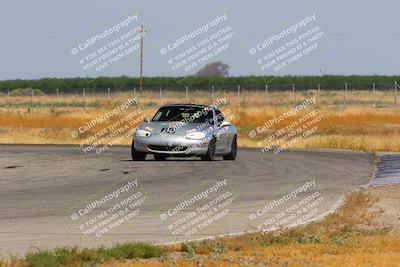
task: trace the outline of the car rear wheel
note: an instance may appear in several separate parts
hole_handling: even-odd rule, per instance
[[[131,151],[131,155],[133,160],[136,161],[141,161],[145,160],[146,156],[146,153],[142,152],[136,151],[134,145],[134,139],[132,142]]]
[[[207,161],[213,161],[215,158],[215,139],[212,139],[209,143],[207,153],[203,156],[201,156],[201,159]]]
[[[154,159],[157,161],[161,161],[166,160],[167,156],[162,154],[154,154]]]
[[[237,155],[237,136],[235,135],[232,142],[231,149],[230,153],[224,156],[223,157],[224,160],[235,160]]]

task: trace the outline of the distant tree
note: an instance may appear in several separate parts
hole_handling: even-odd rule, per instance
[[[196,75],[196,76],[208,78],[213,77],[227,77],[229,74],[229,65],[225,64],[221,62],[215,62],[208,64],[197,72]]]

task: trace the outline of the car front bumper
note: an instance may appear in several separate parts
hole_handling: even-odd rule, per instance
[[[208,147],[208,143],[207,139],[198,140],[188,139],[181,135],[169,134],[162,136],[159,134],[153,134],[149,137],[142,137],[134,136],[134,146],[136,151],[148,153],[153,153],[170,155],[183,156],[203,155],[207,153]]]

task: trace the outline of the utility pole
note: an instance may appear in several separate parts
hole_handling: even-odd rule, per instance
[[[143,91],[143,55],[144,33],[143,25],[141,25],[140,32],[141,39],[140,44],[140,93],[144,92]]]

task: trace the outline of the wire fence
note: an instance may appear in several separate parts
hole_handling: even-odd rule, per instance
[[[265,85],[260,89],[260,85],[254,86],[245,86],[237,85],[236,87],[228,86],[188,86],[178,87],[174,86],[168,87],[145,87],[142,92],[136,87],[122,90],[111,88],[100,89],[86,88],[75,88],[47,90],[46,94],[36,89],[25,89],[22,95],[15,94],[14,90],[7,90],[7,93],[0,96],[4,100],[0,102],[0,106],[5,107],[27,107],[31,109],[49,106],[57,107],[74,106],[82,107],[85,110],[93,105],[93,99],[104,100],[114,100],[126,95],[149,101],[154,100],[194,102],[200,99],[211,99],[223,95],[228,96],[228,100],[237,101],[243,104],[248,103],[277,106],[295,106],[310,97],[315,97],[320,106],[344,108],[354,106],[360,106],[378,108],[398,108],[398,83],[394,81],[392,86],[373,83],[369,85],[344,83],[335,90],[329,89],[325,89],[323,84],[317,84],[313,87],[293,84],[289,87],[273,86]],[[71,97],[75,97],[75,104],[67,103],[66,97]],[[40,100],[44,96],[51,97],[51,103]],[[16,96],[23,96],[25,101],[16,101]],[[28,96],[31,101],[26,101]]]

